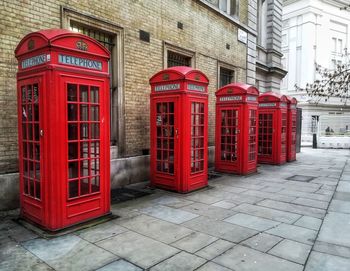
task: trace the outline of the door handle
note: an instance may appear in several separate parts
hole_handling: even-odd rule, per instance
[[[178,129],[176,127],[175,132],[176,138],[178,138]]]
[[[44,133],[42,129],[40,129],[40,136],[43,137]]]

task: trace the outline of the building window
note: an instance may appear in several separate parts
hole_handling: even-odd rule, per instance
[[[168,68],[176,66],[184,66],[191,67],[195,68],[195,52],[191,51],[166,43],[164,43],[164,68]]]
[[[267,26],[267,0],[258,0],[258,21],[258,44],[261,46],[266,47]]]
[[[169,67],[180,66],[186,66],[191,67],[191,57],[174,52],[170,51],[168,51],[168,56],[167,63],[168,69]]]
[[[220,67],[219,80],[219,88],[223,87],[224,86],[233,82],[234,82],[234,77],[235,73],[234,70],[229,69],[222,67]]]
[[[239,0],[205,0],[215,7],[231,16],[238,16],[239,10]]]
[[[111,57],[109,62],[110,84],[110,132],[111,148],[115,149],[112,158],[122,157],[125,152],[125,142],[124,99],[124,56],[123,52],[124,36],[124,29],[112,23],[107,23],[96,18],[95,17],[80,13],[67,7],[61,7],[62,24],[62,28],[68,29],[77,32],[84,34],[98,41],[110,51]]]

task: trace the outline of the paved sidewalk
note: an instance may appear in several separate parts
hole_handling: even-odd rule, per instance
[[[305,148],[297,155],[298,161],[281,166],[259,166],[259,173],[248,177],[226,176],[211,180],[209,188],[185,195],[158,190],[152,195],[112,206],[113,213],[118,214],[119,218],[97,226],[57,238],[46,240],[18,225],[8,218],[0,222],[0,270],[77,270],[122,271],[147,269],[164,271],[169,270],[185,270],[286,271],[350,271],[350,171],[349,150],[316,150]]]

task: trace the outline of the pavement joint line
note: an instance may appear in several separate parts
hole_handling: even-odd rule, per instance
[[[344,165],[337,182],[336,188],[333,193],[331,199],[328,204],[328,206],[326,210],[326,213],[322,220],[321,224],[318,230],[316,235],[315,240],[312,245],[310,252],[305,262],[304,266],[303,271],[305,271],[305,269],[309,260],[309,258],[311,254],[312,251],[314,251],[314,247],[317,240],[322,227],[324,222],[324,219],[329,212],[328,210],[329,210],[330,205],[333,200],[335,193],[346,166],[349,160],[349,158],[348,158],[344,161]],[[328,253],[323,253],[326,254]]]

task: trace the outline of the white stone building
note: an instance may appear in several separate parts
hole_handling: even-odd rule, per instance
[[[321,101],[316,104],[307,96],[305,92],[296,92],[295,84],[304,89],[306,84],[314,82],[320,76],[316,73],[315,66],[316,63],[327,69],[334,69],[335,66],[346,61],[344,57],[345,49],[349,48],[350,40],[349,30],[350,30],[350,0],[283,0],[283,7],[282,53],[283,53],[282,63],[284,68],[289,72],[282,82],[281,91],[286,94],[294,96],[299,100],[299,105],[303,110],[302,139],[303,144],[311,144],[312,140],[313,117],[311,116],[318,116],[317,130],[318,140],[318,147],[344,147],[349,148],[350,144],[350,137],[348,137],[350,129],[350,106],[339,100],[335,99],[325,102]],[[326,132],[327,127],[330,132]],[[313,119],[317,121],[317,117]]]

